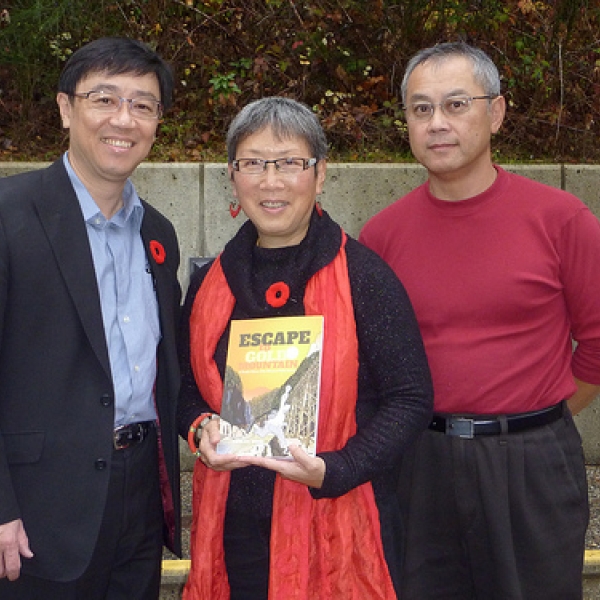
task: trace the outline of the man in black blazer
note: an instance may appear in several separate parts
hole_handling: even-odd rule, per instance
[[[179,460],[175,415],[179,378],[175,343],[181,291],[178,282],[179,249],[172,223],[138,197],[128,177],[150,151],[163,109],[170,106],[173,80],[169,66],[145,45],[127,38],[102,38],[83,47],[70,58],[61,75],[57,99],[64,128],[69,129],[69,151],[49,168],[0,180],[0,599],[71,599],[150,600],[159,596],[162,543],[180,555]]]

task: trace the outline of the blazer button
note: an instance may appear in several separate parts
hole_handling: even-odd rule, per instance
[[[107,467],[107,461],[104,459],[97,459],[95,462],[95,468],[100,471],[105,470]]]
[[[111,395],[107,393],[106,393],[101,396],[101,402],[102,406],[107,407],[112,405],[113,399]]]

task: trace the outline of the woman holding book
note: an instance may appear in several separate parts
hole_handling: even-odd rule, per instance
[[[248,218],[215,261],[199,270],[191,281],[184,308],[182,357],[184,377],[179,409],[179,430],[199,457],[195,467],[191,550],[192,567],[183,597],[189,600],[396,599],[402,540],[396,496],[399,461],[405,449],[429,423],[432,407],[432,389],[428,366],[412,307],[399,280],[380,258],[344,233],[316,201],[325,181],[327,141],[316,116],[303,103],[272,96],[249,104],[234,118],[227,136],[229,172],[238,206],[231,204],[232,217],[242,210]],[[297,446],[288,447],[294,460],[216,454],[216,446],[220,438],[218,414],[221,406],[230,320],[307,315],[324,315],[322,368],[316,457]]]

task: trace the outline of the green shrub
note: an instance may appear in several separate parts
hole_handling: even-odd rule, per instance
[[[405,160],[410,158],[398,91],[405,63],[419,49],[442,41],[463,39],[486,50],[498,65],[509,106],[507,121],[494,143],[499,159],[600,162],[600,42],[600,7],[595,0],[542,1],[526,0],[424,0],[402,1],[368,0],[131,0],[88,2],[77,0],[16,0],[0,11],[0,160],[54,157],[66,146],[54,102],[56,83],[64,61],[80,45],[103,34],[133,36],[152,45],[174,66],[177,82],[175,105],[165,119],[152,158],[158,160],[210,160],[224,157],[224,134],[233,115],[248,101],[265,95],[284,94],[303,101],[313,107],[327,131],[333,160]]]

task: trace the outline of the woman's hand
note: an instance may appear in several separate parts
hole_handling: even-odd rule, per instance
[[[325,462],[319,457],[313,457],[308,455],[300,446],[290,445],[289,450],[294,460],[282,460],[271,458],[247,456],[238,457],[238,461],[243,462],[246,466],[250,464],[268,469],[277,472],[284,478],[318,489],[322,486],[325,473]]]
[[[220,440],[219,419],[209,421],[202,429],[201,438],[199,446],[200,454],[199,460],[204,463],[207,467],[217,471],[229,471],[248,466],[248,465],[240,460],[240,458],[232,454],[217,454],[216,447]]]

